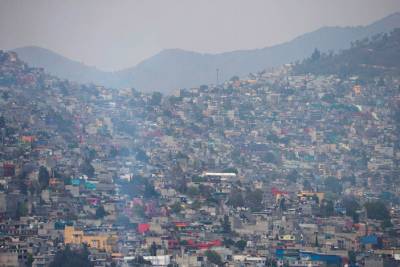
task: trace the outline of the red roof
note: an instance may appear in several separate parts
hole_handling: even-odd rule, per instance
[[[188,223],[184,222],[174,222],[175,226],[178,227],[187,227],[188,225]]]
[[[141,235],[142,234],[150,230],[150,225],[146,223],[140,223],[142,224],[138,224],[138,231]]]
[[[274,196],[279,195],[281,195],[286,194],[287,196],[287,192],[286,191],[282,191],[274,187],[271,189],[271,191]]]

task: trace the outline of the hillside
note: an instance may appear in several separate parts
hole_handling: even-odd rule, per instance
[[[94,67],[88,66],[80,62],[72,60],[47,49],[35,46],[29,46],[18,48],[12,50],[17,53],[20,59],[34,67],[44,68],[49,73],[55,75],[61,78],[68,79],[74,81],[87,83],[94,82],[92,83],[111,85],[116,82],[115,76],[111,73],[102,71]]]
[[[80,82],[92,82],[110,87],[124,87],[129,86],[145,91],[159,91],[168,93],[175,89],[196,86],[201,84],[216,83],[216,68],[221,69],[222,79],[228,79],[234,75],[243,76],[249,73],[291,62],[302,60],[311,54],[316,47],[322,52],[335,51],[349,48],[351,42],[383,32],[389,32],[400,25],[400,14],[396,13],[367,26],[349,27],[325,27],[310,33],[302,35],[289,42],[266,48],[251,50],[244,50],[215,54],[205,54],[176,49],[165,50],[131,68],[112,73],[101,71],[78,62],[67,59],[51,51],[36,47],[25,47],[14,50],[19,54],[20,58],[33,66],[45,68],[49,72],[60,77]]]
[[[371,77],[384,74],[400,74],[400,28],[396,28],[391,34],[378,34],[369,39],[366,39],[355,42],[351,48],[343,51],[337,55],[329,54],[321,54],[316,49],[311,57],[306,59],[300,64],[294,66],[294,72],[298,74],[312,73],[315,74],[338,74],[342,76],[357,75],[365,77]]]

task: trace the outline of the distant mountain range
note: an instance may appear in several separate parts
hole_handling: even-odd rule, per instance
[[[18,48],[14,50],[22,60],[35,67],[41,67],[51,74],[74,81],[85,83],[94,83],[114,88],[125,87],[133,87],[142,91],[159,91],[165,93],[170,93],[175,89],[193,87],[203,84],[216,83],[216,69],[221,70],[223,80],[235,75],[240,76],[288,63],[302,60],[310,55],[316,47],[322,52],[343,50],[349,48],[352,42],[384,32],[388,33],[394,29],[400,27],[400,13],[395,13],[367,26],[347,27],[326,27],[300,36],[286,43],[260,49],[235,51],[217,54],[206,54],[176,49],[165,50],[145,60],[134,67],[115,72],[105,72],[72,60],[46,49],[33,46]]]

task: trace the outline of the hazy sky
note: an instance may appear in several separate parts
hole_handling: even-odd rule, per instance
[[[107,70],[116,70],[134,65],[166,48],[179,48],[201,52],[209,52],[214,53],[242,49],[260,48],[290,40],[299,35],[326,26],[366,25],[389,14],[400,11],[400,0],[394,0],[184,0],[89,0],[34,0],[12,0],[8,1],[0,0],[0,49],[8,49],[30,45],[36,45],[50,49],[72,59]]]

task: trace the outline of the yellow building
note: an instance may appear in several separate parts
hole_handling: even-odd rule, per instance
[[[294,235],[287,234],[285,235],[280,235],[279,238],[280,241],[295,241],[296,239]]]
[[[64,230],[64,244],[75,244],[79,245],[83,244],[87,244],[89,247],[94,248],[108,252],[112,252],[113,248],[116,243],[116,236],[112,234],[94,235],[87,235],[81,230],[77,230],[72,226],[66,226]]]

